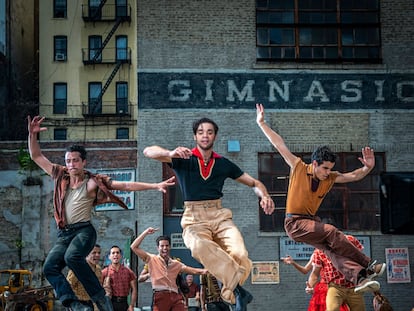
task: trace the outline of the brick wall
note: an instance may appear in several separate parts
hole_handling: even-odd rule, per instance
[[[222,73],[226,78],[235,71],[261,72],[264,68],[268,74],[274,73],[276,81],[278,74],[289,73],[312,75],[313,71],[320,75],[325,68],[334,70],[326,73],[328,79],[330,73],[360,74],[376,72],[381,73],[405,73],[414,68],[412,32],[412,20],[413,10],[411,1],[381,1],[381,29],[384,64],[374,65],[272,64],[259,66],[255,61],[255,1],[178,1],[139,1],[138,8],[139,71],[152,72],[173,72],[178,80],[185,71]],[[293,152],[308,152],[321,143],[327,143],[337,152],[357,151],[367,144],[379,152],[385,152],[387,170],[414,171],[414,117],[412,109],[393,109],[391,104],[384,103],[385,109],[350,109],[344,104],[333,103],[337,109],[327,111],[322,109],[275,109],[267,111],[267,123],[280,132]],[[215,146],[216,151],[233,160],[243,169],[253,176],[257,176],[257,153],[274,151],[255,123],[254,101],[250,109],[223,109],[218,102],[206,103],[206,107],[179,109],[159,109],[156,101],[148,99],[148,102],[138,102],[142,107],[149,102],[154,109],[140,109],[138,120],[138,155],[142,154],[143,147],[155,144],[171,149],[181,145],[190,147],[194,145],[191,129],[191,121],[205,115],[216,121],[221,129]],[[226,181],[223,203],[233,209],[234,220],[242,232],[251,260],[277,260],[285,254],[279,254],[279,235],[259,233],[257,199],[251,191],[232,181]],[[248,279],[246,286],[256,297],[248,309],[257,310],[305,310],[310,297],[304,293],[306,276],[301,275],[291,267],[281,264],[280,269],[280,285],[252,285]],[[359,232],[371,237],[372,257],[385,260],[384,247],[408,247],[412,258],[414,254],[413,242],[410,236],[397,236],[383,235],[378,232]],[[162,206],[162,199],[151,193],[142,193],[139,198],[139,212],[138,227],[143,228],[149,224],[162,227],[163,220],[160,212],[149,208],[148,201],[157,206]],[[413,307],[403,297],[413,290],[413,284],[387,284],[386,279],[381,278],[382,290],[392,301],[395,309],[402,310]],[[138,159],[139,179],[160,179],[162,175],[160,163],[142,157]],[[233,154],[227,153],[227,142],[230,138],[240,140],[241,152]],[[146,285],[140,285],[139,305],[147,305],[151,294]],[[372,311],[372,295],[365,295],[367,311]],[[153,250],[152,241],[143,246]],[[383,96],[395,94],[391,91]],[[160,100],[160,106],[166,104]],[[159,84],[153,90],[158,90]]]
[[[250,0],[236,0],[222,1],[218,0],[198,1],[167,1],[141,1],[137,2],[138,8],[138,62],[140,68],[238,68],[252,65],[255,59],[255,2]]]
[[[383,57],[387,69],[394,70],[412,70],[414,67],[414,56],[412,52],[414,47],[414,43],[412,39],[414,35],[414,30],[412,26],[413,14],[413,9],[411,1],[401,0],[389,0],[387,1],[380,1],[381,9],[381,36],[383,48]]]

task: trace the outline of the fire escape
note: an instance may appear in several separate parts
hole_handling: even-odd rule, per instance
[[[105,23],[112,26],[110,30],[106,35],[104,40],[96,46],[82,49],[82,58],[84,66],[107,66],[109,69],[102,82],[103,86],[97,96],[89,97],[88,102],[82,104],[82,113],[85,118],[112,117],[122,117],[131,118],[132,114],[132,107],[127,98],[121,99],[117,98],[115,103],[103,104],[102,100],[104,95],[117,73],[124,64],[131,65],[131,50],[127,46],[108,48],[108,44],[120,25],[126,22],[131,23],[131,9],[126,0],[123,4],[106,4],[107,0],[89,1],[87,5],[82,5],[82,17],[85,23],[100,24]]]

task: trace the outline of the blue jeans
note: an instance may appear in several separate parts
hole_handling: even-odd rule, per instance
[[[75,229],[63,229],[58,231],[58,238],[56,243],[50,251],[45,261],[43,269],[45,276],[54,289],[57,296],[65,307],[68,307],[71,302],[77,298],[65,276],[62,271],[66,266],[71,269],[82,284],[93,301],[95,301],[105,296],[105,292],[94,272],[90,267],[85,258],[91,251],[95,245],[97,235],[94,227],[91,224]]]
[[[214,302],[210,303],[207,303],[207,311],[228,311],[230,310],[228,305],[227,305],[223,302]]]

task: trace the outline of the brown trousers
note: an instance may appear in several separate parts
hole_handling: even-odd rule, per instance
[[[184,299],[182,295],[178,293],[167,291],[157,291],[153,293],[153,303],[152,310],[155,311],[185,311]]]
[[[313,246],[318,249],[322,250],[331,260],[333,264],[345,277],[349,281],[357,284],[358,278],[358,274],[368,266],[371,260],[361,251],[346,238],[345,234],[332,225],[321,223],[319,217],[312,218],[305,216],[292,216],[285,218],[285,231],[291,239],[297,242],[302,242]]]

